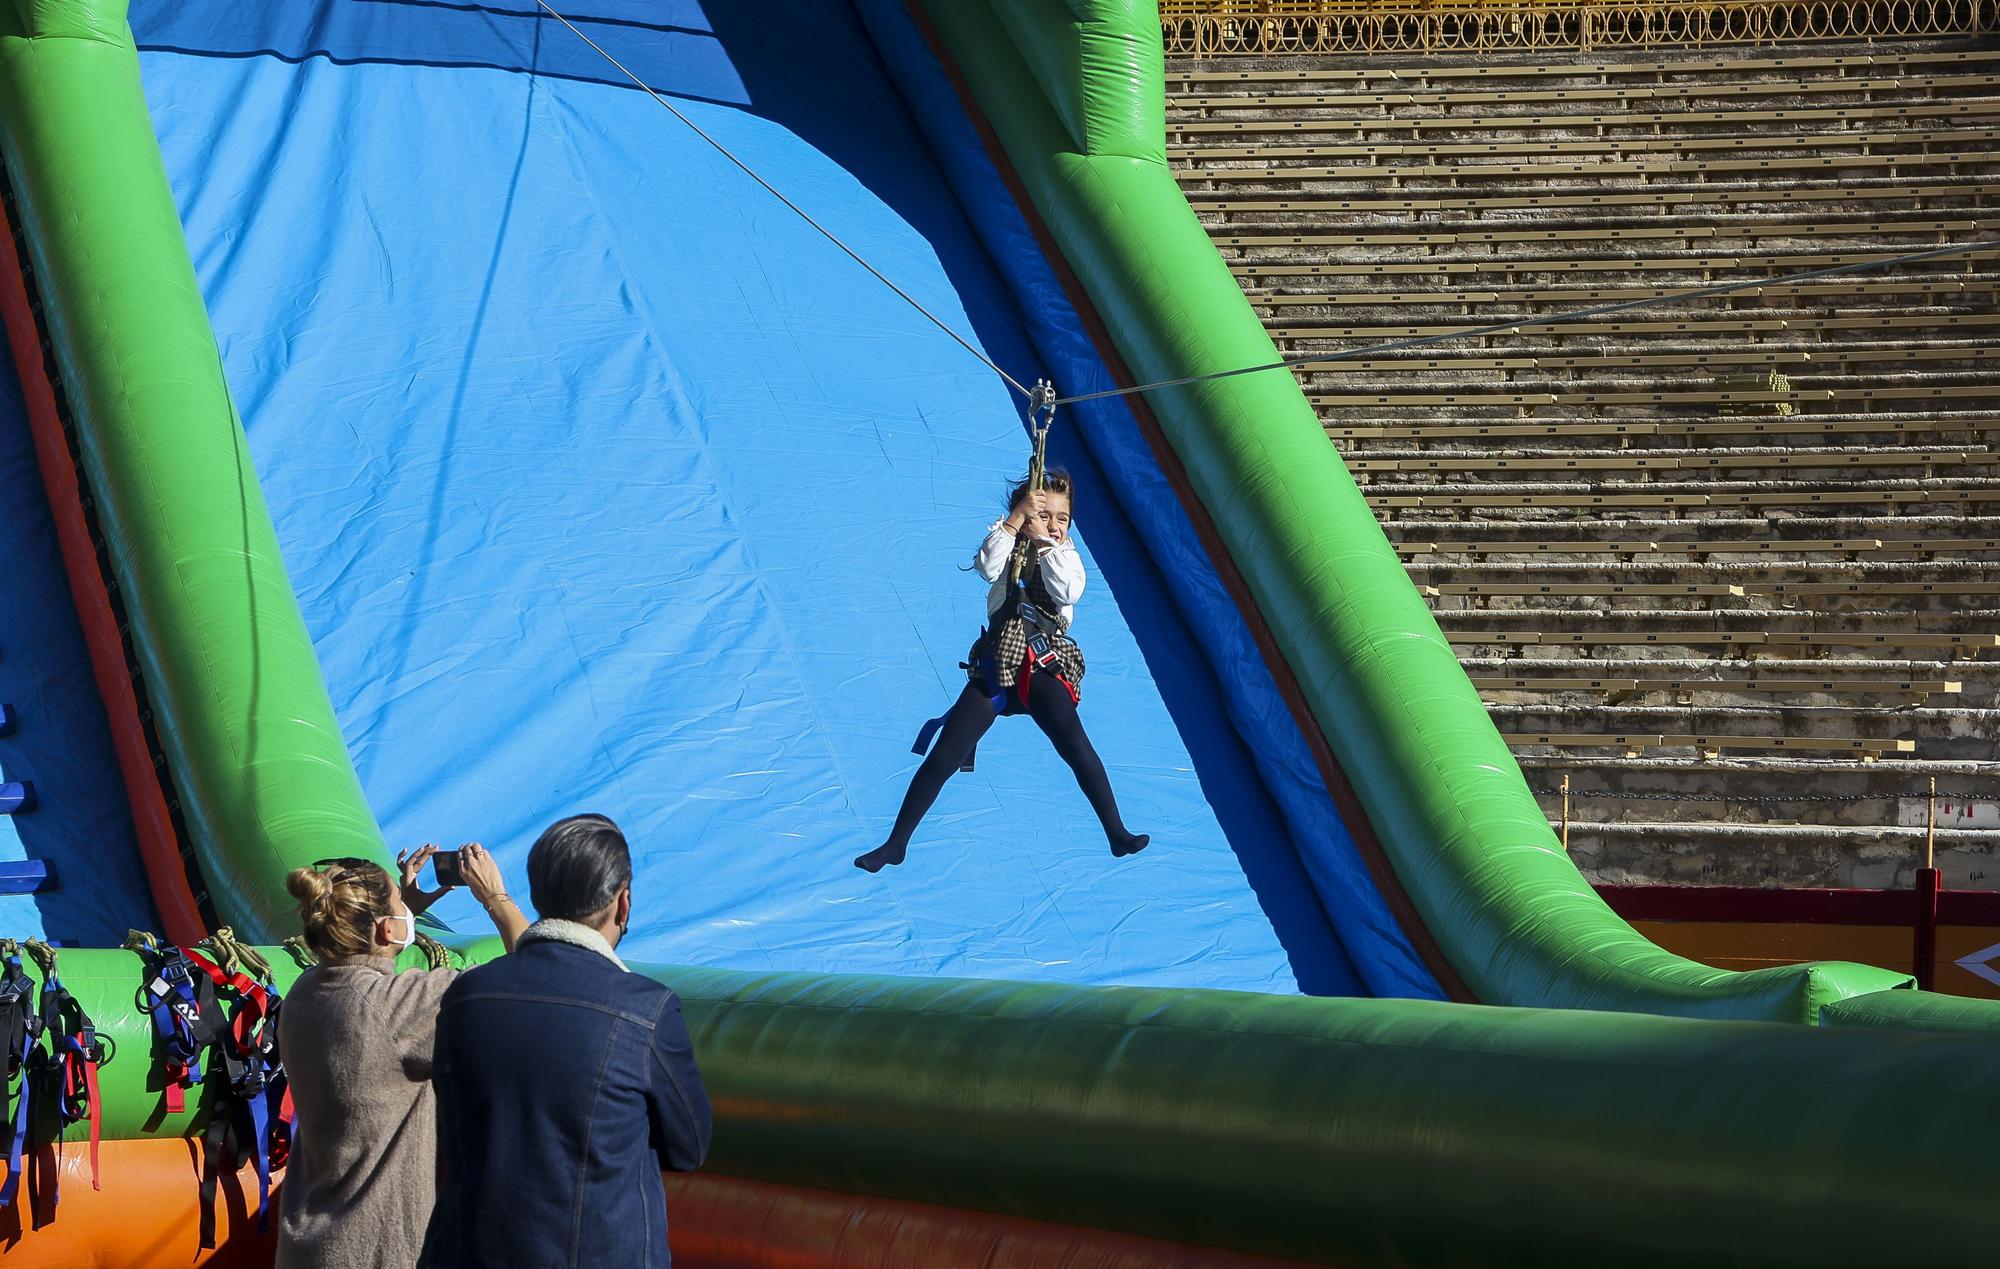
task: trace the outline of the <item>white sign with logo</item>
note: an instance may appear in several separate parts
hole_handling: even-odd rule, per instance
[[[2000,802],[1986,801],[1957,801],[1940,798],[1936,804],[1936,827],[1940,829],[2000,829]],[[1899,806],[1899,825],[1906,827],[1924,828],[1927,823],[1927,798],[1904,799]]]

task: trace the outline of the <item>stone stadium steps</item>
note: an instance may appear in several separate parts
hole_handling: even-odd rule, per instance
[[[1622,875],[1671,874],[1675,830],[1745,834],[1746,849],[1783,846],[1814,858],[1820,885],[1870,851],[1907,849],[1887,788],[1933,771],[2000,801],[2000,299],[2000,246],[1888,268],[1897,255],[2000,237],[2000,50],[1908,45],[1542,63],[1525,58],[1226,59],[1169,64],[1169,155],[1184,190],[1306,394],[1537,786],[1573,775],[1572,804],[1598,823],[1571,828],[1579,859]],[[1767,816],[1759,800],[1812,793],[1777,825],[1725,822]],[[1636,300],[1664,303],[1556,323],[1533,320]],[[1756,278],[1760,284],[1718,299],[1675,293]],[[1864,263],[1871,268],[1801,282],[1785,275]],[[1417,350],[1369,351],[1414,336],[1437,341]]]

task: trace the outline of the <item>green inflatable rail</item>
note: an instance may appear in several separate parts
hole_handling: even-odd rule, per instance
[[[1991,1262],[1982,1180],[1995,1113],[1990,1040],[1622,1015],[1236,993],[651,968],[680,992],[717,1114],[710,1172],[821,1189],[888,1196],[1341,1265],[1973,1265]],[[141,1136],[160,1099],[149,1083],[150,1023],[132,1004],[143,966],[134,952],[62,951],[60,973],[117,1047],[101,1076],[108,1138]],[[283,987],[298,973],[281,949],[267,949]],[[188,1132],[186,1118],[166,1118],[158,1133]]]

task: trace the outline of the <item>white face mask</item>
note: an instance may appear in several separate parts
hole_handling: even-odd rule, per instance
[[[414,920],[412,916],[406,915],[392,915],[380,919],[389,922],[403,921],[403,935],[399,938],[392,933],[388,940],[400,949],[407,948],[414,942],[415,935]]]

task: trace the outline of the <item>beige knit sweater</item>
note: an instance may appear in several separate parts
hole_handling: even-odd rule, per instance
[[[304,972],[282,1004],[278,1036],[296,1110],[296,1139],[282,1189],[276,1269],[397,1269],[416,1264],[436,1194],[436,1107],[431,1078],[435,1029],[441,998],[457,970],[395,972],[387,959],[369,958],[361,962],[316,967]]]

